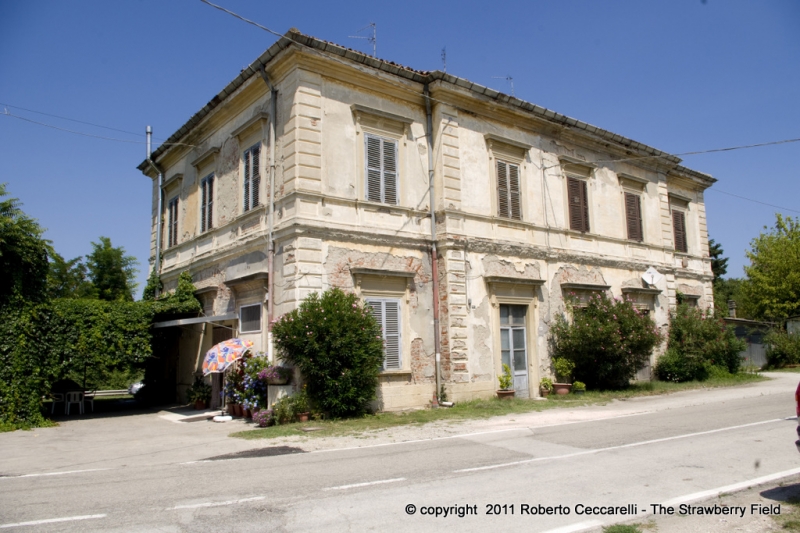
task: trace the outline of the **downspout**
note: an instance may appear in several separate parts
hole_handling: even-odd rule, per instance
[[[277,112],[277,98],[278,92],[270,81],[263,65],[260,66],[260,73],[270,90],[270,100],[271,110],[269,116],[269,158],[270,162],[269,179],[268,229],[268,291],[267,314],[268,326],[267,330],[268,340],[268,359],[274,362],[273,347],[273,339],[272,335],[274,311],[274,242],[273,238],[274,214],[275,156],[275,128]]]
[[[437,237],[435,213],[434,169],[433,164],[433,138],[432,115],[428,84],[426,82],[424,90],[426,109],[428,156],[429,190],[429,195],[431,226],[431,255],[432,277],[433,305],[434,327],[435,361],[436,390],[434,396],[438,402],[441,389],[441,349],[439,307],[440,298],[439,293]]]
[[[151,146],[152,128],[148,125],[146,128],[146,160],[158,174],[158,198],[157,217],[156,240],[155,261],[154,268],[156,275],[160,277],[161,267],[161,250],[162,228],[163,194],[163,173],[159,167],[151,160]],[[155,296],[157,297],[159,294],[158,286],[155,287]]]

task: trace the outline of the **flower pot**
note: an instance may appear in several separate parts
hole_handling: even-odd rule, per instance
[[[515,390],[511,389],[507,390],[502,390],[502,389],[496,391],[497,397],[500,399],[508,399],[513,398],[515,394]]]
[[[244,417],[249,419],[252,418],[252,413],[251,409],[247,409],[243,408],[243,415]]]
[[[304,413],[299,413],[295,416],[297,416],[297,421],[300,422],[307,422],[309,419],[309,412],[302,412]]]
[[[235,405],[231,403],[229,403],[226,405],[227,411],[227,413],[232,416],[235,415]]]
[[[202,410],[206,408],[206,404],[205,401],[201,400],[196,400],[194,403],[194,408],[197,410]]]
[[[579,390],[572,390],[573,394],[580,395],[584,394],[585,393],[585,389],[581,389]]]
[[[241,417],[243,413],[242,407],[241,404],[235,404],[234,407],[234,415],[238,417]]]
[[[546,398],[550,393],[551,392],[550,389],[548,389],[540,388],[540,393],[541,397]]]
[[[556,395],[565,395],[569,393],[572,386],[571,384],[563,383],[553,383],[553,389]]]
[[[288,384],[290,378],[288,377],[283,377],[277,376],[279,377],[267,378],[267,381],[268,385],[284,385]]]

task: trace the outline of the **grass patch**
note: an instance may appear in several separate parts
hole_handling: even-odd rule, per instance
[[[52,421],[48,419],[44,419],[41,424],[35,425],[26,422],[22,423],[13,423],[2,421],[0,421],[0,433],[5,432],[9,432],[19,430],[31,430],[35,428],[46,427],[54,427],[58,425],[57,423]]]
[[[357,418],[336,420],[322,420],[304,423],[294,423],[231,433],[232,437],[248,439],[266,439],[291,436],[320,437],[350,435],[408,425],[423,425],[430,422],[449,421],[456,423],[467,420],[479,419],[559,408],[566,408],[605,404],[614,400],[626,400],[634,397],[658,395],[703,388],[733,386],[769,379],[759,375],[742,373],[721,377],[715,377],[703,382],[672,383],[655,381],[632,384],[628,389],[620,391],[588,391],[582,395],[550,395],[547,401],[514,398],[509,400],[500,400],[496,398],[471,400],[457,403],[453,408],[426,409],[404,412],[384,412]],[[307,432],[301,431],[305,427],[316,427],[319,431]],[[369,434],[362,437],[369,438]]]
[[[642,529],[639,526],[639,524],[626,525],[624,524],[614,524],[616,525],[606,526],[602,529],[603,533],[643,533]]]
[[[773,368],[765,369],[765,371],[774,372],[796,373],[800,373],[800,366],[786,366],[788,367],[777,368]]]

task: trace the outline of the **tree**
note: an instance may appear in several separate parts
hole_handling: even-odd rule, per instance
[[[776,222],[773,228],[764,227],[764,232],[751,241],[751,250],[746,253],[751,265],[745,267],[746,278],[742,284],[741,291],[743,298],[743,306],[747,315],[755,319],[778,321],[800,314],[800,219],[780,215],[776,213]]]
[[[92,242],[93,250],[87,257],[87,265],[90,279],[99,299],[109,301],[132,301],[134,291],[137,285],[134,280],[137,272],[135,257],[126,255],[123,247],[113,247],[110,238],[101,236],[99,244]]]
[[[88,269],[81,256],[67,261],[61,256],[55,252],[52,254],[48,276],[48,297],[53,298],[96,298],[94,288],[88,277]]]
[[[2,277],[0,284],[0,309],[10,304],[17,306],[44,300],[46,296],[48,266],[48,255],[52,253],[50,242],[42,238],[44,231],[36,220],[26,215],[20,208],[21,203],[15,198],[0,200],[0,270]],[[0,184],[0,199],[7,196],[6,184]]]
[[[709,249],[711,261],[711,266],[714,277],[712,285],[713,289],[715,308],[719,316],[727,316],[728,312],[728,301],[733,299],[737,304],[737,315],[741,318],[745,317],[744,309],[742,309],[740,304],[742,300],[740,292],[740,287],[742,282],[742,278],[723,278],[727,271],[728,258],[723,256],[724,251],[720,243],[716,243],[713,239],[709,239]]]
[[[720,243],[716,243],[713,239],[709,239],[708,243],[711,260],[711,265],[715,280],[720,279],[727,273],[727,268],[728,258],[724,257],[723,256],[724,251]]]

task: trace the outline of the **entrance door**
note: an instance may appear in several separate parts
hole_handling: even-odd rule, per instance
[[[515,396],[523,398],[529,398],[526,328],[525,326],[526,320],[527,306],[521,305],[500,305],[501,362],[511,369],[513,377],[513,385],[516,392]]]

